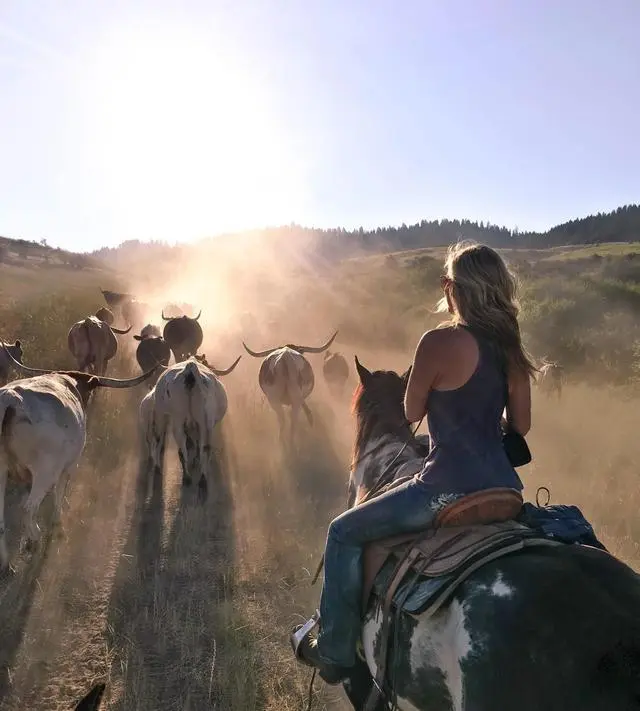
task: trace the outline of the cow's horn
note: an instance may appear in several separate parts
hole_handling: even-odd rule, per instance
[[[225,370],[221,370],[208,366],[216,376],[224,376],[232,372],[235,368],[240,360],[242,356],[239,356],[233,364],[229,368]]]
[[[301,353],[320,353],[328,349],[333,342],[337,335],[338,331],[336,331],[331,337],[323,346],[319,347],[296,346],[294,349]]]
[[[269,355],[277,349],[277,347],[267,350],[259,352],[255,352],[248,348],[248,347],[243,340],[243,345],[245,349],[251,356],[259,358],[265,357]]]

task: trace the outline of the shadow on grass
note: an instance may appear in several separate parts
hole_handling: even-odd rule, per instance
[[[121,679],[120,699],[111,707],[120,711],[147,710],[163,708],[198,709],[212,708],[237,709],[258,708],[259,684],[252,679],[245,661],[251,659],[250,640],[240,617],[233,608],[235,547],[233,502],[229,481],[229,464],[223,448],[209,487],[208,499],[203,505],[197,501],[196,486],[182,488],[177,467],[165,466],[165,482],[154,481],[148,501],[146,473],[141,467],[138,475],[136,507],[124,556],[113,587],[108,623],[116,653],[113,674]],[[173,457],[169,446],[167,466]]]
[[[16,573],[7,573],[0,578],[0,672],[0,709],[4,707],[4,700],[8,701],[13,689],[11,675],[15,666],[35,594],[38,588],[40,574],[45,566],[52,538],[50,530],[44,530],[37,546],[33,552],[23,554],[27,559],[21,562],[18,549],[19,535],[10,540],[10,559],[16,568]],[[7,492],[6,504],[8,529],[18,532],[22,529],[22,501],[25,495],[23,487],[17,487]],[[50,502],[46,500],[41,508],[43,511],[49,507],[43,505]]]

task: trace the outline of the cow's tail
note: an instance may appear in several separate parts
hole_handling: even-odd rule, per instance
[[[306,402],[302,402],[302,408],[307,418],[308,422],[310,426],[313,426],[314,422],[313,414],[310,409]]]
[[[202,376],[196,363],[187,363],[185,375],[185,384],[188,400],[188,415],[185,424],[185,435],[190,471],[198,475],[199,496],[206,495],[206,484],[208,461],[208,450],[211,445],[210,441],[211,435],[209,431],[209,426],[203,390]]]

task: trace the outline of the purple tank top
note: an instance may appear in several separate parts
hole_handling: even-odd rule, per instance
[[[507,388],[506,377],[499,353],[490,341],[468,327],[464,326],[476,340],[479,350],[479,359],[475,371],[466,383],[458,389],[445,391],[431,390],[427,403],[427,421],[431,442],[431,448],[418,479],[442,493],[470,493],[492,487],[510,487],[521,491],[523,487],[521,480],[509,461],[502,445],[501,419],[507,400]]]

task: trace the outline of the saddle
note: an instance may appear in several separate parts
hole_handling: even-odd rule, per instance
[[[477,569],[490,561],[532,545],[560,545],[556,542],[540,537],[529,527],[514,520],[522,510],[523,500],[519,491],[508,488],[492,488],[462,497],[443,507],[432,526],[418,534],[396,536],[369,543],[364,550],[363,611],[367,608],[372,593],[379,597],[382,607],[382,623],[375,681],[365,707],[365,711],[374,709],[379,699],[385,678],[389,640],[391,607],[414,614],[425,611],[432,616],[452,595],[460,584]]]

